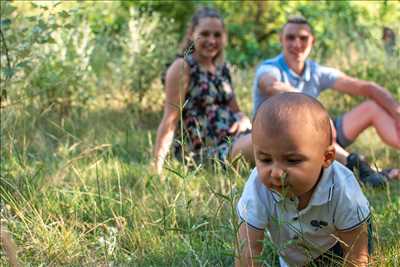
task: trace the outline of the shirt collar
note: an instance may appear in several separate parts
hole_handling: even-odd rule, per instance
[[[280,59],[278,59],[281,65],[285,71],[286,72],[293,78],[299,79],[303,80],[307,82],[310,81],[311,75],[311,70],[310,61],[308,60],[305,61],[305,68],[303,74],[300,76],[297,74],[291,69],[289,67],[287,64],[283,53],[282,53],[277,57]]]
[[[316,206],[324,204],[328,202],[332,199],[334,184],[334,173],[332,173],[333,170],[332,163],[329,167],[323,170],[323,174],[315,189],[311,198],[309,204],[310,205]]]

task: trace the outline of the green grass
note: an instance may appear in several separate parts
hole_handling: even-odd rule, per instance
[[[234,208],[249,172],[249,167],[242,165],[239,172],[232,169],[211,171],[207,168],[187,169],[173,159],[168,160],[165,181],[150,173],[149,166],[156,129],[162,115],[162,90],[158,85],[140,102],[134,97],[126,103],[121,92],[114,91],[110,99],[99,94],[84,110],[72,110],[68,117],[62,118],[50,108],[42,110],[26,103],[1,109],[1,222],[8,227],[18,247],[18,256],[24,266],[231,266],[236,242],[235,235],[238,226]],[[396,266],[399,262],[400,240],[400,183],[393,183],[385,190],[365,189],[373,210],[375,247],[374,266]],[[397,165],[400,161],[398,153],[380,143],[373,131],[367,131],[351,148],[365,153],[380,168]],[[251,83],[253,70],[244,71],[236,70],[234,76],[238,98],[247,115],[251,113]],[[323,100],[333,113],[341,111],[355,103],[339,99],[340,105],[332,105],[337,99],[335,94],[329,93],[323,96]],[[264,259],[275,262],[276,256],[270,242],[266,239]],[[2,250],[0,266],[8,266]]]

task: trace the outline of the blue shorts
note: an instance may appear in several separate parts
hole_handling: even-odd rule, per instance
[[[351,140],[346,137],[343,130],[343,116],[339,116],[335,118],[334,117],[333,123],[335,127],[336,131],[336,141],[340,146],[344,148],[352,144],[354,140]]]

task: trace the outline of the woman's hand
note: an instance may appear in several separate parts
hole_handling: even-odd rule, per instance
[[[247,130],[251,129],[252,126],[250,121],[248,117],[242,112],[238,112],[237,115],[240,118],[230,127],[229,132],[229,133],[234,134],[238,134],[246,131]]]
[[[151,172],[157,174],[157,175],[161,175],[163,170],[164,160],[159,157],[155,157],[153,161],[151,162],[150,167]]]
[[[159,176],[161,181],[165,181],[165,177],[163,171],[163,161],[160,161],[155,159],[150,163],[149,168],[149,173],[150,175]]]

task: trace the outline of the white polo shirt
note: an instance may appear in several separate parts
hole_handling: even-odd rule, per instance
[[[302,266],[326,252],[337,242],[336,236],[338,231],[349,231],[358,227],[370,217],[369,204],[352,172],[335,160],[329,167],[325,169],[307,207],[300,211],[297,210],[298,198],[284,199],[278,194],[269,190],[258,178],[257,170],[254,168],[246,184],[242,195],[237,206],[237,212],[241,219],[254,228],[261,230],[268,229],[272,240],[278,250],[279,254],[289,266]]]

